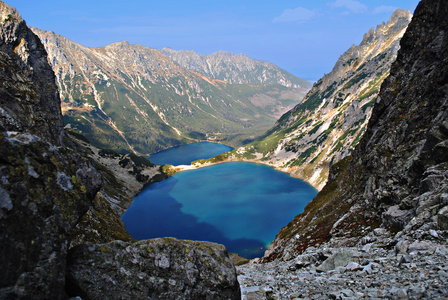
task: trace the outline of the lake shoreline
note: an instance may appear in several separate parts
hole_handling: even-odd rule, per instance
[[[180,147],[193,144],[207,142],[212,143],[219,144],[234,148],[233,146],[223,143],[224,142],[210,140],[206,139],[208,140],[192,140],[191,142],[187,143],[183,143],[176,145],[174,145],[170,147],[156,151],[156,152],[149,154],[148,158],[149,157],[152,155],[157,154],[161,152],[165,151],[169,149]]]
[[[177,145],[151,154],[152,155],[158,154],[162,152],[167,150],[174,149],[184,146],[189,145],[200,143],[208,143],[217,144],[233,148],[233,149],[216,155],[212,157],[204,159],[198,159],[193,161],[189,164],[181,164],[177,165],[169,164],[165,164],[172,169],[173,174],[170,174],[167,178],[176,173],[193,170],[229,162],[246,162],[258,164],[268,166],[278,171],[288,174],[293,178],[299,179],[311,185],[319,192],[322,188],[322,184],[312,181],[310,181],[306,178],[298,176],[292,172],[294,170],[288,170],[272,164],[262,162],[258,157],[254,159],[239,158],[232,154],[224,160],[216,162],[210,162],[210,160],[217,156],[228,153],[239,148],[234,148],[231,146],[226,144],[219,141],[205,140],[190,143]],[[194,162],[200,160],[206,160],[205,163]],[[147,158],[151,161],[151,157]],[[150,185],[151,183],[147,184]]]
[[[299,179],[307,183],[312,186],[318,191],[320,190],[310,182],[303,178],[295,176],[290,172],[289,172],[282,168],[280,168],[270,164],[266,164],[257,160],[242,159],[234,157],[230,158],[228,158],[224,161],[214,162],[210,162],[199,164],[201,163],[186,165],[170,166],[174,169],[175,173],[193,170],[204,168],[212,166],[226,163],[237,162],[241,162],[252,163],[267,166],[273,168],[273,169],[284,173],[287,174],[293,178]]]
[[[135,239],[155,238],[161,236],[171,236],[181,239],[205,240],[226,245],[230,252],[239,253],[240,256],[248,258],[262,257],[274,239],[279,229],[284,226],[297,214],[301,212],[306,204],[318,193],[310,184],[277,170],[268,165],[247,161],[236,160],[213,163],[176,166],[177,173],[165,180],[143,191],[134,200],[132,205],[122,217],[127,229]],[[193,170],[198,173],[186,174]]]

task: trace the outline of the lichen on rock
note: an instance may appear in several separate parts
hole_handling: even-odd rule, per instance
[[[74,247],[69,251],[68,276],[68,281],[70,296],[80,296],[89,299],[145,299],[149,298],[164,299],[240,299],[240,292],[235,270],[224,246],[208,242],[182,241],[172,238],[162,238],[132,243],[117,241],[105,244],[85,244]]]

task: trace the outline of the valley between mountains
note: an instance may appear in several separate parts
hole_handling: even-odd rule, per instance
[[[398,8],[389,20],[366,33],[359,45],[354,45],[341,55],[332,71],[313,84],[298,78],[272,64],[221,51],[210,55],[203,55],[190,51],[158,50],[122,42],[99,48],[87,48],[52,32],[28,27],[16,9],[0,0],[0,269],[0,299],[446,299],[448,295],[448,25],[448,3],[444,0],[422,0],[413,14]],[[234,160],[267,164],[306,180],[319,190],[317,196],[278,233],[263,257],[251,261],[229,255],[225,246],[209,242],[164,238],[136,241],[127,232],[120,217],[144,186],[171,176],[176,170],[169,166],[154,165],[146,158],[150,153],[173,146],[207,139],[231,144],[235,149],[210,159],[193,162],[189,169]]]
[[[230,160],[246,160],[270,165],[308,182],[313,185],[316,189],[321,190],[327,182],[330,166],[350,154],[363,136],[370,118],[372,109],[383,81],[388,76],[391,65],[395,60],[400,47],[399,43],[413,15],[408,11],[397,10],[386,24],[381,24],[364,35],[362,42],[358,45],[352,47],[342,54],[331,72],[316,82],[311,90],[302,101],[280,118],[274,127],[269,130],[261,137],[255,141],[208,161],[198,161],[197,165],[211,163],[215,160],[223,161]]]
[[[119,152],[131,152],[148,155],[154,152],[177,145],[201,140],[212,139],[228,143],[234,146],[253,140],[273,125],[276,119],[300,101],[311,86],[310,82],[296,77],[270,63],[252,59],[242,54],[233,54],[222,51],[209,55],[201,55],[192,51],[157,50],[139,45],[132,45],[125,41],[98,48],[88,48],[73,42],[62,36],[33,28],[44,44],[56,76],[61,98],[63,116],[66,126],[81,132],[96,146],[112,149]]]

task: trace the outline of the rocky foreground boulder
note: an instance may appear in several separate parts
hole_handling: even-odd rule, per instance
[[[122,158],[123,166],[112,171],[93,158],[96,154],[86,155],[90,147],[75,142],[64,130],[61,115],[60,100],[54,74],[48,63],[46,52],[38,37],[32,33],[15,9],[0,1],[0,257],[0,299],[66,299],[70,296],[81,296],[87,299],[136,299],[140,298],[167,299],[185,298],[202,299],[240,299],[240,291],[234,268],[224,247],[219,245],[170,239],[133,243],[119,218],[119,214],[129,202],[120,203],[135,187],[123,188],[123,183],[132,179],[115,177],[121,172],[132,173],[142,186],[150,178],[146,168],[131,163],[127,156]],[[112,243],[97,245],[93,243],[85,244],[86,240]],[[129,242],[110,241],[121,237]],[[72,243],[79,245],[70,249]]]
[[[69,255],[68,282],[69,292],[74,296],[81,296],[86,299],[221,299],[240,299],[240,290],[235,288],[238,284],[235,270],[224,246],[208,242],[188,241],[182,241],[172,238],[163,238],[132,243],[127,243],[120,241],[116,241],[106,244],[84,244],[73,248]]]

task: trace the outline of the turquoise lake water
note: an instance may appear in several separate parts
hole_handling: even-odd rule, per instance
[[[161,182],[151,184],[138,195],[122,217],[128,231],[137,240],[160,237],[175,237],[180,239],[203,240],[224,244],[228,250],[247,258],[261,257],[280,229],[287,224],[298,214],[302,212],[306,204],[316,195],[317,191],[307,183],[267,166],[243,162],[231,162],[179,173]]]
[[[153,154],[148,159],[155,164],[161,165],[166,164],[175,165],[173,166],[182,165],[189,165],[193,161],[200,159],[207,159],[215,156],[222,153],[232,150],[233,148],[224,144],[208,142],[199,142],[190,144],[173,147]]]

